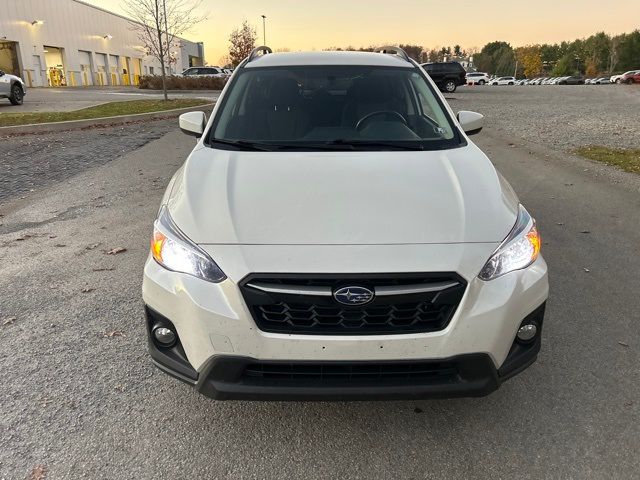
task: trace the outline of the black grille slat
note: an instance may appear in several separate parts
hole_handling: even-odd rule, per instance
[[[346,276],[314,276],[253,274],[239,284],[248,307],[259,329],[266,332],[300,334],[356,335],[393,334],[440,331],[448,325],[464,293],[466,282],[456,274],[414,274]],[[333,297],[312,294],[302,295],[273,291],[262,291],[249,285],[255,280],[259,285],[277,285],[295,291],[295,287],[330,287],[332,291],[351,285],[362,286],[373,290],[377,287],[410,286],[449,283],[454,285],[441,292],[406,293],[399,295],[377,295],[370,303],[359,306],[339,304]]]
[[[390,383],[409,380],[433,381],[439,383],[456,380],[458,372],[455,364],[447,362],[395,363],[315,363],[311,362],[293,363],[286,363],[257,363],[246,365],[242,376],[245,382],[289,381],[294,382],[323,382],[335,384],[370,381],[375,383],[384,382]]]

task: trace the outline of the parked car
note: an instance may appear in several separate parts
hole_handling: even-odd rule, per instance
[[[591,84],[596,84],[601,85],[606,84],[610,84],[610,77],[598,77],[600,78],[596,78],[591,81]]]
[[[466,80],[467,84],[472,84],[483,85],[489,82],[489,76],[487,73],[477,72],[470,72],[466,74]]]
[[[466,85],[466,72],[460,63],[456,62],[440,62],[436,63],[426,63],[421,65],[441,91],[448,93],[454,93],[458,86]]]
[[[613,83],[618,83],[618,84],[622,82],[622,78],[626,75],[635,73],[636,72],[640,72],[640,70],[631,70],[633,71],[628,71],[624,73],[611,76],[610,78],[610,82]]]
[[[499,77],[495,79],[490,82],[490,85],[515,85],[516,80],[515,77],[509,76],[505,76],[503,77]]]
[[[585,82],[584,77],[580,76],[570,76],[566,77],[562,77],[557,83],[557,84],[562,85],[581,85],[585,84]]]
[[[221,67],[207,67],[193,67],[189,68],[182,72],[181,76],[190,77],[222,77],[227,76]]]
[[[186,113],[179,118],[181,130],[198,138],[197,145],[170,181],[155,221],[150,255],[145,265],[142,290],[151,358],[159,368],[217,399],[393,399],[487,394],[534,362],[540,348],[545,304],[548,294],[547,269],[536,224],[511,188],[469,136],[482,130],[483,115],[462,110],[456,116],[421,67],[397,47],[384,47],[383,53],[353,52],[274,53],[261,46],[237,67],[233,80],[226,85],[209,120],[203,111]]]
[[[22,105],[26,93],[26,85],[20,77],[6,73],[0,70],[0,98],[5,98],[9,100],[12,105]]]
[[[623,75],[621,79],[621,83],[629,84],[636,83],[640,83],[640,71],[635,71],[633,72],[628,72]]]

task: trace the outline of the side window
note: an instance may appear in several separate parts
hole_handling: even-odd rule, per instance
[[[422,92],[417,92],[417,95],[422,109],[422,113],[430,117],[431,118],[433,118],[433,113],[430,106]]]
[[[443,111],[439,106],[435,97],[431,92],[424,81],[423,82],[418,73],[412,73],[410,77],[413,89],[419,100],[423,115],[427,116],[433,121],[438,124],[441,131],[439,132],[443,138],[449,139],[453,138],[453,133],[449,127],[447,120]]]

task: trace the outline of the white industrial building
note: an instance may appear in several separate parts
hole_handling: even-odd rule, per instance
[[[45,86],[136,85],[141,74],[161,74],[160,63],[155,59],[147,55],[129,19],[79,0],[0,0],[0,70],[21,76],[29,87]],[[178,73],[191,66],[204,66],[204,44],[176,38],[170,51],[172,59],[171,72]]]

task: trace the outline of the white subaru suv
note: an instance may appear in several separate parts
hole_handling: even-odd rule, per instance
[[[180,119],[181,130],[199,137],[197,145],[170,181],[155,221],[151,251],[144,269],[143,294],[151,357],[156,366],[216,399],[304,400],[391,399],[485,395],[534,362],[539,351],[548,284],[546,263],[540,255],[541,241],[534,221],[511,188],[469,136],[482,129],[482,115],[461,110],[456,117],[424,70],[397,47],[386,47],[375,53],[355,52],[274,53],[260,46],[236,69],[208,120],[202,112],[185,113]]]

